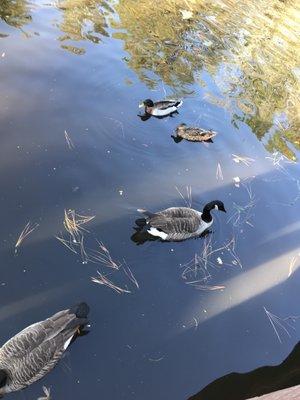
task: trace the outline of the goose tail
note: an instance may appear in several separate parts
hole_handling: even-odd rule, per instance
[[[156,214],[151,212],[144,209],[137,209],[137,211],[145,216],[145,217],[150,218],[154,217]]]
[[[162,240],[166,240],[168,238],[168,234],[167,234],[161,230],[158,229],[154,227],[150,227],[147,231],[150,235],[161,238]]]

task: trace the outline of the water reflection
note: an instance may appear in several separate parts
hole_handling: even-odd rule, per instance
[[[177,2],[166,1],[161,4],[159,9],[148,7],[148,0],[138,2],[121,0],[116,7],[121,21],[114,26],[124,31],[113,35],[124,41],[124,47],[130,56],[126,62],[150,88],[155,88],[161,79],[176,90],[181,87],[196,82],[206,87],[206,83],[199,74],[207,70],[218,86],[218,96],[207,91],[207,100],[217,105],[228,108],[231,113],[233,124],[238,128],[241,121],[246,123],[260,140],[264,139],[264,144],[269,151],[278,150],[291,160],[296,158],[293,147],[299,149],[300,144],[298,131],[300,126],[299,111],[299,76],[300,47],[296,32],[300,22],[297,6],[294,2],[275,0],[267,4],[262,1],[253,3],[247,0],[237,3],[230,0],[224,0],[213,4],[205,2]]]
[[[192,84],[197,83],[204,88],[206,100],[230,112],[233,125],[238,129],[242,122],[247,124],[270,152],[279,151],[290,159],[296,160],[295,150],[300,148],[299,134],[300,124],[299,70],[300,56],[300,46],[297,34],[300,23],[299,11],[296,2],[273,0],[267,4],[262,0],[254,3],[247,0],[237,3],[231,0],[220,0],[216,3],[173,1],[167,0],[161,3],[159,8],[149,7],[149,1],[121,0],[117,3],[97,0],[61,0],[55,5],[61,13],[61,18],[56,26],[59,30],[58,37],[62,48],[77,55],[83,55],[86,51],[85,41],[96,44],[101,42],[103,37],[107,37],[110,29],[114,29],[113,37],[123,41],[127,56],[123,59],[128,65],[148,87],[154,89],[161,80],[171,87],[176,94],[187,95],[194,93]],[[3,0],[0,5],[0,18],[9,25],[19,28],[32,21],[29,4],[24,0],[9,1]],[[217,93],[209,88],[204,75],[207,71],[217,87]]]
[[[31,22],[32,18],[30,14],[29,6],[27,0],[13,0],[15,1],[7,0],[1,0],[0,5],[0,19],[7,23],[9,25],[14,27],[19,28],[28,23]]]
[[[58,7],[62,14],[62,20],[58,26],[63,34],[58,39],[65,44],[61,45],[66,50],[73,52],[74,54],[81,55],[85,53],[85,48],[70,44],[69,41],[73,41],[78,42],[87,40],[93,43],[97,44],[101,42],[101,36],[108,36],[107,29],[108,26],[106,20],[106,14],[113,13],[113,9],[105,1],[93,0],[63,0],[58,3]]]

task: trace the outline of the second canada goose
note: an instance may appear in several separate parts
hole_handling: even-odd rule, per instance
[[[53,369],[64,353],[73,339],[79,332],[80,328],[84,327],[88,322],[87,317],[90,309],[86,303],[81,303],[71,308],[57,313],[45,320],[33,324],[21,331],[5,343],[0,349],[0,397],[8,393],[20,390],[40,379]]]
[[[195,127],[188,127],[186,124],[182,123],[177,127],[175,131],[176,135],[171,135],[171,136],[177,144],[178,143],[184,139],[188,141],[197,142],[212,142],[212,138],[216,136],[217,132],[210,130],[206,130],[201,128]]]
[[[211,213],[212,210],[217,210],[226,212],[223,202],[218,200],[214,200],[205,205],[202,213],[194,209],[186,207],[173,207],[154,213],[149,212],[145,210],[137,210],[145,216],[144,221],[139,220],[139,226],[143,221],[144,227],[149,234],[155,237],[159,237],[162,241],[180,241],[200,236],[204,232],[212,225],[213,221]]]
[[[151,99],[147,99],[139,105],[140,109],[141,107],[145,107],[145,114],[147,115],[151,115],[157,117],[164,117],[172,114],[176,112],[179,107],[183,104],[182,100],[166,100],[155,102],[154,103]]]

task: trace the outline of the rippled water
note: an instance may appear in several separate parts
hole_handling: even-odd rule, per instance
[[[35,399],[42,394],[42,385],[50,386],[55,399],[75,398],[136,399],[186,399],[213,380],[232,371],[244,372],[262,365],[281,362],[299,339],[298,319],[285,331],[279,328],[279,341],[265,310],[283,319],[291,315],[299,315],[299,217],[300,213],[299,148],[299,6],[293,1],[218,1],[213,3],[174,0],[157,3],[133,0],[105,2],[93,0],[36,1],[2,0],[0,6],[0,110],[1,132],[0,162],[1,170],[1,281],[0,338],[1,342],[26,326],[82,299],[91,305],[91,333],[76,342],[56,369],[43,380],[21,393],[11,394],[10,399]],[[131,239],[138,208],[158,209],[185,204],[178,191],[186,198],[186,187],[192,188],[192,206],[200,209],[207,201],[217,198],[225,203],[227,214],[217,213],[212,234],[208,238],[178,243],[150,242],[137,246]],[[104,242],[114,259],[128,265],[139,285],[139,290],[125,273],[90,262],[68,250],[54,236],[66,235],[63,223],[65,209],[74,209],[78,214],[96,216],[86,227],[84,244],[87,251],[98,249],[97,241]],[[183,98],[184,104],[177,116],[160,120],[152,118],[144,123],[137,117],[139,101],[151,97],[155,100],[176,96]],[[176,145],[171,137],[172,131],[181,122],[214,130],[219,133],[212,144],[182,142]],[[107,275],[113,283],[132,292],[121,294],[91,281],[98,270]],[[14,245],[28,221],[40,224],[24,241],[15,255]],[[212,253],[206,263],[204,249]],[[198,288],[189,282],[197,281]]]

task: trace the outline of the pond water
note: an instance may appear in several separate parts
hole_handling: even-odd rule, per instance
[[[54,399],[76,398],[185,400],[217,378],[233,371],[245,372],[262,365],[280,363],[299,340],[299,320],[286,317],[300,315],[299,298],[300,169],[299,70],[299,6],[293,1],[258,2],[226,0],[213,2],[173,0],[161,2],[125,0],[103,2],[95,0],[16,1],[2,0],[0,6],[0,110],[1,132],[0,160],[1,216],[0,339],[1,343],[26,326],[84,299],[90,306],[90,334],[76,341],[59,365],[41,381],[22,392],[10,395],[10,399],[35,399],[42,395],[42,385],[50,387]],[[213,199],[223,200],[228,214],[215,212],[213,232],[205,238],[178,243],[147,242],[139,246],[131,240],[138,207],[155,211],[166,207],[189,204],[201,210],[204,204]],[[171,118],[142,120],[137,115],[139,101],[149,97],[155,100],[176,97],[184,99],[179,114]],[[84,254],[76,244],[74,253],[55,237],[69,239],[63,223],[65,210],[73,210],[81,216],[96,216],[82,230]],[[213,143],[175,143],[170,136],[180,122],[218,131]],[[101,249],[98,242],[103,242],[120,269],[113,269],[90,256]],[[91,277],[99,277],[97,271],[115,285],[129,292],[119,293],[110,287],[92,282]],[[29,221],[34,229],[15,250],[18,237]]]

